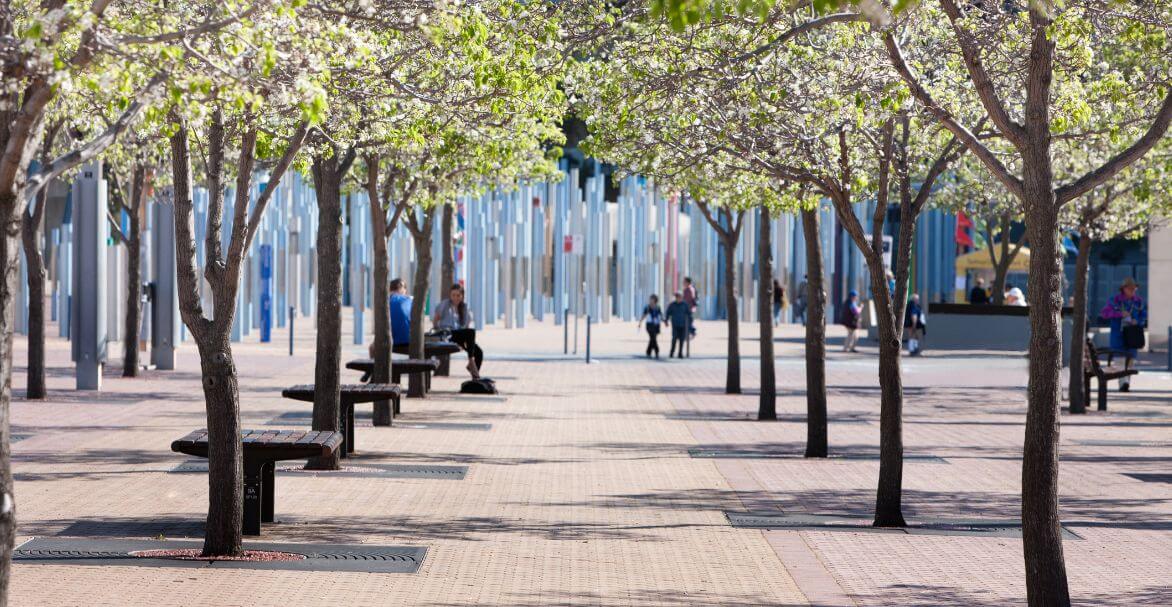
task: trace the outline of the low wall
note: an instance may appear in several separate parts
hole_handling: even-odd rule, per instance
[[[986,305],[931,303],[928,308],[927,323],[926,348],[932,350],[983,350],[1024,352],[1028,350],[1030,336],[1029,307]],[[1072,325],[1069,308],[1063,308],[1062,320],[1063,364],[1067,363]]]

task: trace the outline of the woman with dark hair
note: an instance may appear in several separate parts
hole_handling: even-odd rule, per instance
[[[433,329],[448,331],[452,342],[458,345],[468,354],[469,360],[467,368],[474,379],[479,378],[479,371],[483,362],[483,352],[476,342],[476,330],[472,328],[473,318],[465,300],[465,294],[463,286],[459,284],[453,284],[449,290],[449,297],[438,304],[433,312],[432,319]]]

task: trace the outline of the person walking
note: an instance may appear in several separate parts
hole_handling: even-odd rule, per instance
[[[989,294],[985,287],[985,283],[984,278],[978,277],[976,280],[974,285],[969,294],[969,303],[975,305],[984,305],[990,303]]]
[[[843,303],[840,322],[847,330],[847,335],[844,343],[843,352],[857,352],[858,332],[862,310],[857,290],[849,290],[848,299]]]
[[[1020,288],[1011,286],[1005,293],[1004,297],[1005,305],[1020,307],[1028,307],[1028,303],[1024,294]]]
[[[674,301],[666,308],[665,318],[672,330],[672,336],[671,347],[669,351],[669,358],[673,356],[683,359],[685,344],[688,338],[688,331],[691,326],[692,314],[691,309],[685,302],[682,292],[676,291],[674,295]]]
[[[459,284],[453,284],[449,291],[449,297],[440,302],[436,307],[432,316],[433,328],[449,333],[451,341],[456,344],[468,354],[468,363],[467,368],[473,379],[479,379],[484,357],[483,351],[476,342],[476,332],[473,326],[473,316],[466,303],[464,287]]]
[[[1110,322],[1110,348],[1125,355],[1125,368],[1130,368],[1138,354],[1138,350],[1146,346],[1144,332],[1147,321],[1147,311],[1144,299],[1137,294],[1139,286],[1133,278],[1129,277],[1123,281],[1118,293],[1101,309],[1100,316]],[[1127,392],[1130,388],[1130,377],[1120,378],[1120,391]]]
[[[698,292],[691,277],[685,277],[684,281],[685,285],[684,289],[682,293],[683,301],[687,306],[689,313],[689,325],[687,329],[689,339],[695,336],[696,332],[695,326],[692,323],[692,319],[698,308]]]
[[[777,279],[773,279],[773,300],[772,304],[773,322],[774,326],[778,326],[781,322],[782,318],[782,314],[787,304],[785,288]]]
[[[806,325],[806,311],[808,304],[808,275],[803,275],[803,279],[798,285],[794,302],[794,321]]]
[[[663,312],[659,305],[659,300],[657,295],[651,294],[648,303],[644,308],[641,316],[637,323],[637,328],[646,319],[646,330],[649,337],[649,341],[646,350],[646,355],[649,359],[654,351],[654,357],[658,360],[660,348],[657,341],[663,319]]]
[[[918,356],[922,353],[922,346],[921,341],[926,330],[926,319],[922,308],[920,304],[920,299],[918,294],[912,294],[910,299],[907,304],[904,326],[907,337],[909,355]]]

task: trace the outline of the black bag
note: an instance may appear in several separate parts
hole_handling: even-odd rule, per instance
[[[496,394],[498,393],[493,380],[488,378],[481,378],[464,381],[461,385],[460,393],[467,394]]]
[[[1139,325],[1127,325],[1122,328],[1122,341],[1125,349],[1130,349],[1141,350],[1146,346],[1146,342],[1144,328]]]

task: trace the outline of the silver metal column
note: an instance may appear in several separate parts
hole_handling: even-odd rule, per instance
[[[154,224],[151,234],[153,270],[152,281],[155,285],[154,300],[150,306],[152,317],[151,344],[151,363],[161,370],[173,370],[175,366],[175,351],[179,338],[180,319],[177,294],[176,251],[174,232],[174,213],[173,198],[163,197],[150,206],[154,212]]]
[[[74,284],[71,315],[70,316],[73,357],[76,363],[76,387],[80,390],[97,390],[101,388],[102,371],[106,357],[106,325],[107,243],[109,232],[106,215],[107,201],[107,185],[101,174],[101,162],[92,162],[84,167],[74,183],[72,193],[74,234]]]

